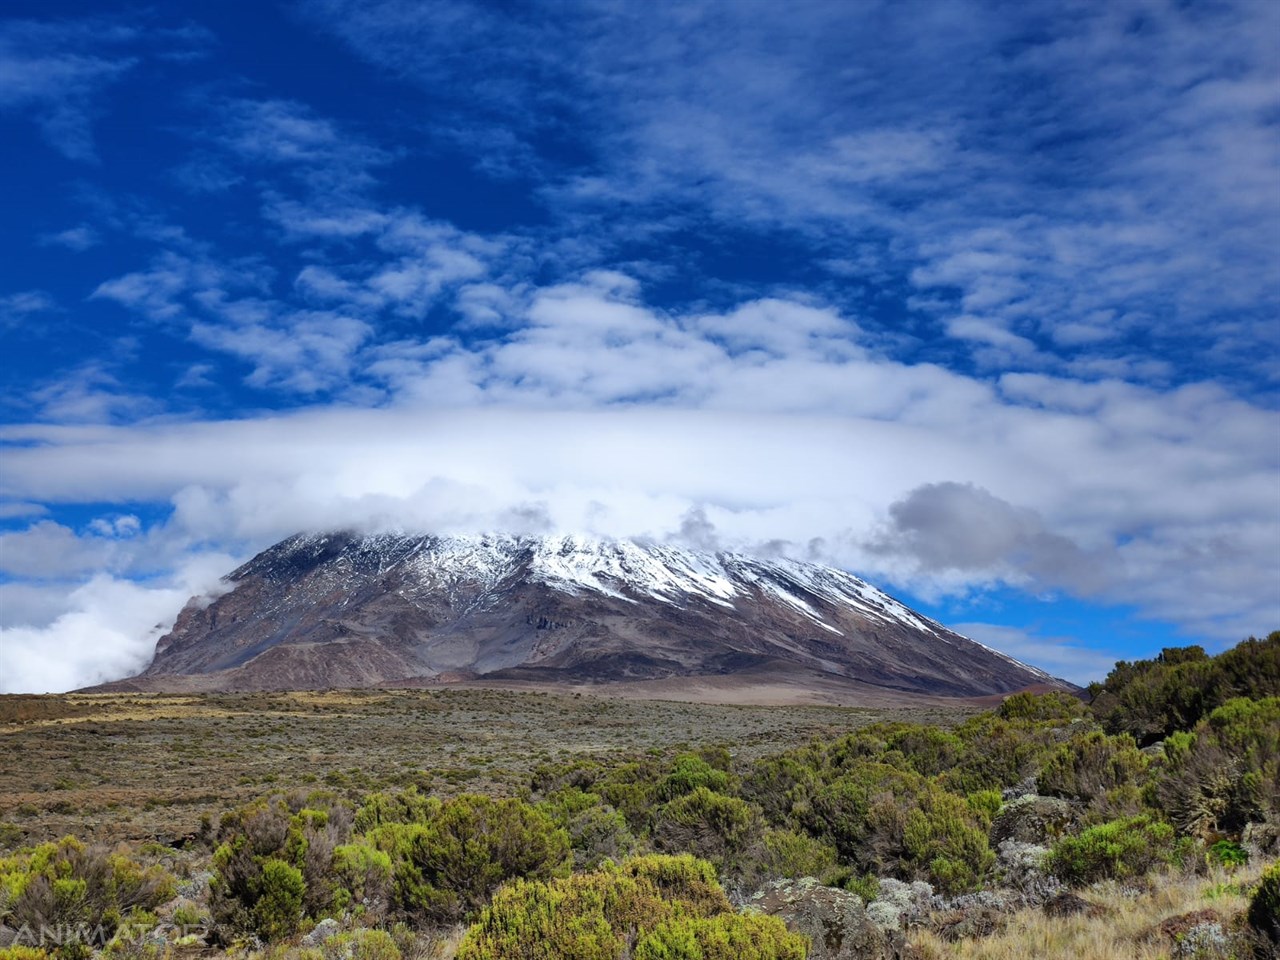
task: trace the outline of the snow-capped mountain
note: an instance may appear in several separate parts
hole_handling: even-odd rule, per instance
[[[466,680],[587,683],[738,676],[812,678],[907,694],[980,696],[1058,682],[1045,673],[947,630],[847,572],[811,563],[686,550],[667,545],[565,536],[449,536],[329,534],[294,536],[265,551],[227,577],[228,591],[208,604],[192,600],[157,646],[154,662],[134,683],[149,689],[267,689],[414,684]]]

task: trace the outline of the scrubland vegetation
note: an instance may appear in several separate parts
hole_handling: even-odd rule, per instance
[[[285,776],[201,823],[190,839],[119,847],[67,839],[23,847],[13,821],[6,834],[11,852],[0,859],[0,924],[16,944],[0,951],[0,960],[103,956],[148,958],[217,953],[273,960],[388,960],[436,957],[464,960],[769,960],[773,958],[1123,957],[1258,958],[1276,955],[1280,929],[1280,633],[1211,658],[1197,648],[1167,650],[1156,660],[1122,664],[1091,690],[1092,704],[1064,694],[1016,694],[992,712],[956,716],[951,725],[845,715],[845,731],[808,729],[799,744],[770,743],[763,721],[752,720],[758,736],[624,744],[625,736],[603,749],[535,750],[479,778],[450,778],[428,769],[374,779],[370,774]],[[95,934],[32,944],[30,930],[69,926]],[[792,716],[781,724],[793,736],[804,726]]]

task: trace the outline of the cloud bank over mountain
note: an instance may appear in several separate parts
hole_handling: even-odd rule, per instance
[[[986,632],[1091,664],[1176,637],[1219,645],[1280,624],[1280,425],[1277,421],[1280,189],[1278,14],[1273,4],[1043,5],[1020,11],[995,3],[851,4],[530,5],[513,12],[461,1],[416,5],[325,0],[245,16],[226,9],[189,22],[106,10],[90,21],[53,9],[0,23],[0,117],[14,202],[0,293],[0,326],[8,357],[0,425],[0,640],[5,689],[54,689],[102,679],[146,660],[154,626],[252,552],[297,529],[561,530],[787,554],[839,564]],[[1112,636],[1034,628],[1008,596],[1095,613]]]

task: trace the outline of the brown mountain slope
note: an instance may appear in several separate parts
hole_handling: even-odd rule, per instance
[[[566,537],[441,537],[337,533],[289,538],[229,575],[230,590],[210,603],[189,602],[142,676],[110,686],[152,690],[293,689],[476,681],[520,685],[649,685],[668,690],[691,678],[720,678],[708,688],[771,678],[793,686],[833,684],[887,695],[969,697],[1005,693],[1034,684],[1068,685],[945,629],[849,574],[815,564],[686,551],[663,545]]]

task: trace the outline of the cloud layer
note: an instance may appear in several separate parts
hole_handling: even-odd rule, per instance
[[[833,562],[924,599],[979,597],[992,590],[1129,608],[1201,642],[1224,643],[1280,624],[1280,466],[1277,231],[1279,226],[1280,5],[1263,3],[1033,4],[848,2],[619,4],[586,0],[498,9],[487,3],[307,0],[247,17],[232,4],[180,23],[158,10],[0,22],[0,120],[12,148],[0,156],[16,225],[1,251],[14,279],[0,289],[0,329],[10,361],[0,397],[0,672],[6,689],[57,689],[128,671],[144,660],[153,627],[246,555],[300,528],[549,529],[670,538],[690,545],[783,551]],[[1105,639],[1066,636],[1051,626],[991,623],[972,612],[973,631],[1053,663],[1097,665]],[[287,72],[250,41],[278,34],[293,50]]]

